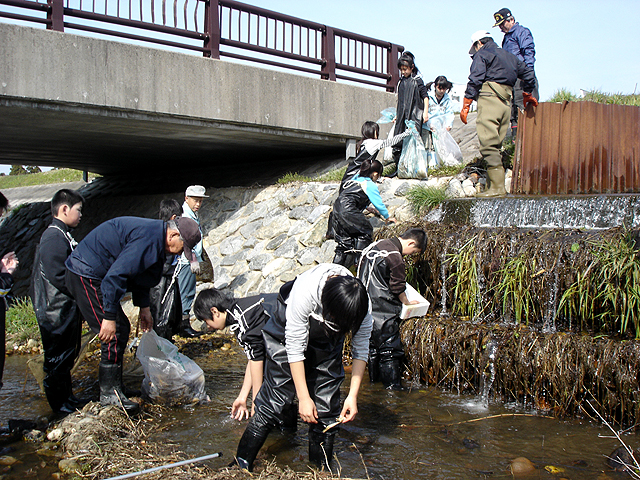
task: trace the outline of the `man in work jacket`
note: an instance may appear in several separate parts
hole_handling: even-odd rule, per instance
[[[502,42],[502,48],[507,51],[515,55],[528,66],[534,70],[535,58],[535,44],[530,30],[516,22],[510,10],[506,8],[504,8],[493,14],[495,22],[494,27],[498,26],[504,34]],[[522,81],[518,80],[514,86],[513,99],[511,110],[511,118],[512,136],[515,138],[518,121],[518,113],[519,109],[524,109]],[[537,78],[535,78],[535,85],[532,94],[537,100],[539,99]]]
[[[122,405],[130,415],[139,412],[139,404],[128,399],[122,380],[123,354],[128,341],[130,330],[129,321],[121,307],[120,302],[127,291],[131,292],[134,305],[140,307],[140,321],[143,332],[152,330],[153,322],[149,307],[149,290],[159,282],[166,254],[178,254],[184,251],[188,258],[193,258],[192,249],[201,239],[198,225],[191,219],[179,217],[168,222],[134,217],[118,217],[99,225],[81,241],[65,262],[67,269],[65,280],[67,288],[76,301],[82,316],[101,340],[101,359],[99,367],[100,400],[103,405]]]
[[[509,127],[512,93],[516,80],[521,79],[523,83],[523,95],[525,108],[530,103],[536,106],[538,102],[531,94],[535,85],[535,77],[533,69],[528,66],[514,55],[497,46],[489,32],[481,30],[472,35],[472,46],[469,52],[473,59],[460,117],[463,123],[467,124],[467,117],[472,101],[476,100],[478,104],[478,112],[476,124],[481,154],[488,165],[487,172],[489,187],[487,191],[476,196],[489,197],[501,196],[505,194],[505,171],[502,164],[500,148]]]

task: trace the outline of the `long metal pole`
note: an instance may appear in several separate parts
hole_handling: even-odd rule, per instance
[[[181,466],[188,464],[211,459],[216,458],[222,456],[221,452],[212,454],[170,464],[152,468],[119,476],[115,477],[111,477],[103,480],[118,480],[130,478],[145,474],[176,467]]]

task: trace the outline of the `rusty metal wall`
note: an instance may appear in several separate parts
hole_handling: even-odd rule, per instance
[[[565,102],[561,103],[541,103],[535,108],[530,106],[525,113],[520,114],[511,191],[516,194],[544,195],[561,194],[640,193],[640,107],[617,105],[607,105],[590,102]]]

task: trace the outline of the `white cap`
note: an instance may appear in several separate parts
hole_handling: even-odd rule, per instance
[[[485,30],[479,30],[472,34],[471,39],[472,43],[474,43],[484,38],[488,37],[493,38],[491,33],[489,31]]]
[[[204,187],[200,185],[190,185],[186,190],[185,195],[191,197],[199,197],[208,198],[209,196],[205,194],[206,191]]]

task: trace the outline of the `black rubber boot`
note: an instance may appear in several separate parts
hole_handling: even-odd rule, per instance
[[[123,407],[128,415],[136,415],[140,410],[140,405],[130,400],[124,393],[121,388],[122,378],[121,366],[117,364],[112,364],[100,363],[99,368],[100,402],[102,406],[113,405]]]
[[[137,389],[131,389],[124,384],[123,377],[123,364],[122,362],[118,363],[118,364],[120,371],[120,375],[121,381],[120,386],[122,391],[125,395],[127,398],[136,397],[140,397],[142,394],[141,390]]]
[[[337,428],[332,429],[326,433],[322,433],[324,427],[321,423],[316,425],[310,426],[309,433],[309,461],[321,469],[324,465],[330,472],[330,465],[333,455],[334,440],[335,438]]]
[[[236,464],[250,472],[253,472],[253,464],[258,453],[272,428],[272,425],[258,412],[250,419],[246,429],[238,445],[235,461],[231,464]]]
[[[180,331],[179,335],[184,338],[195,338],[200,336],[203,334],[200,332],[198,332],[191,327],[190,316],[184,314],[180,326]]]
[[[47,375],[43,382],[46,397],[50,406],[55,413],[70,413],[75,410],[73,407],[65,406],[65,403],[71,394],[71,378],[66,378],[66,375]]]
[[[393,358],[389,359],[380,359],[380,379],[382,382],[384,387],[388,389],[398,390],[402,390],[401,377],[401,361],[398,359]]]
[[[381,381],[380,376],[380,359],[377,350],[370,349],[368,367],[370,382],[373,383]]]

